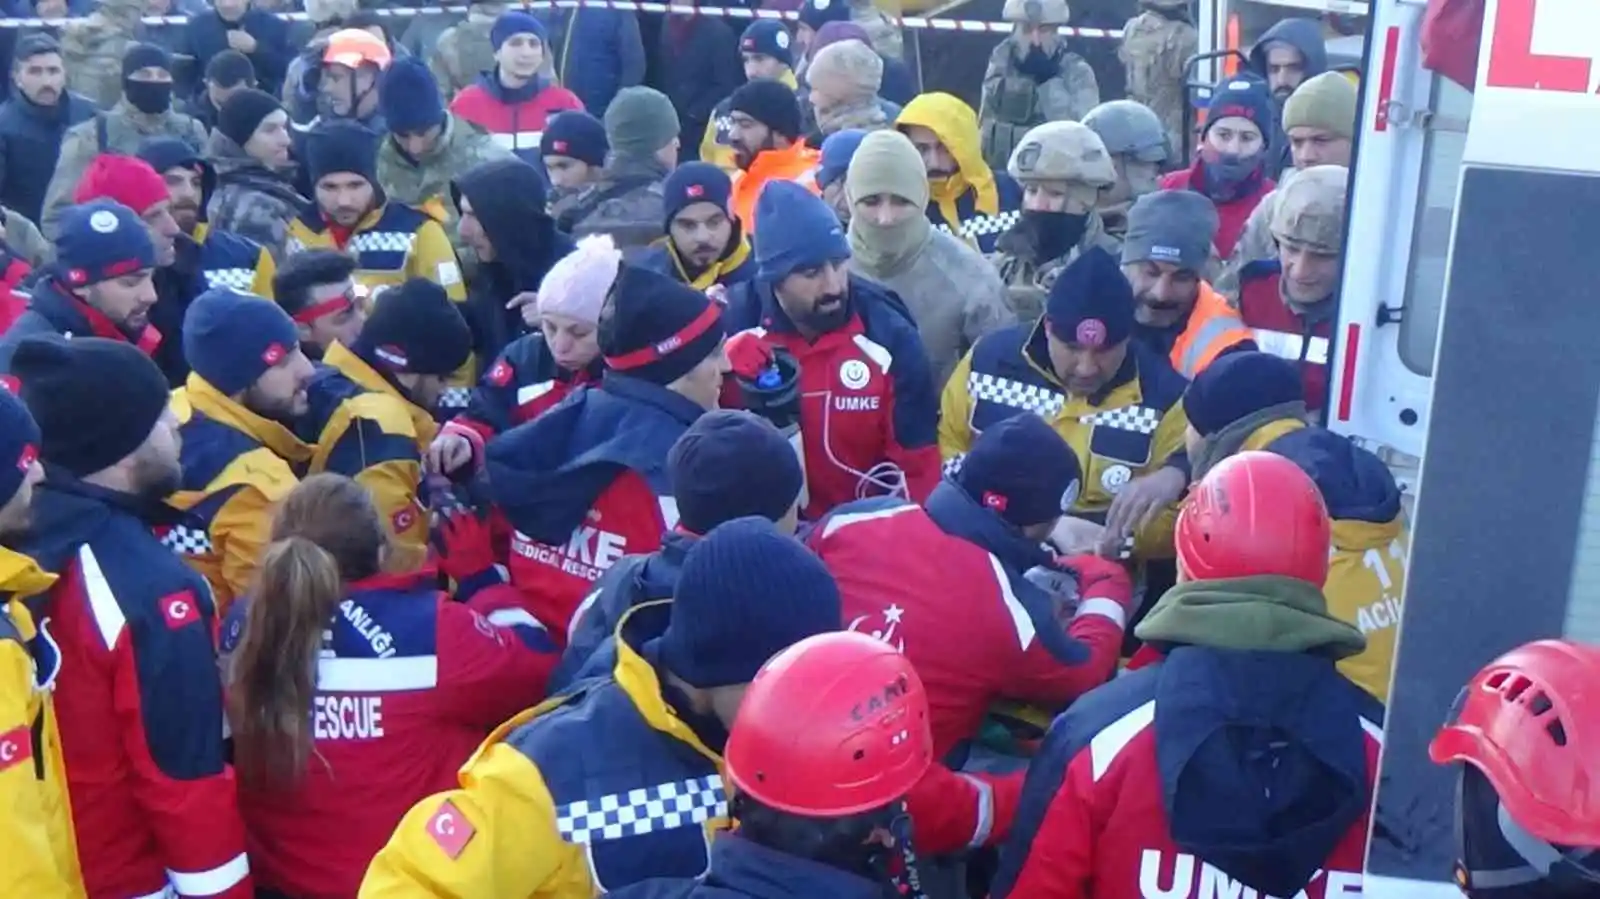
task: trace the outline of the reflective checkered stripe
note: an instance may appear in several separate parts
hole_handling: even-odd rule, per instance
[[[209,288],[228,288],[243,292],[248,292],[253,288],[256,272],[249,268],[221,268],[204,270],[203,274]]]
[[[963,220],[956,234],[964,238],[974,238],[1005,233],[1013,227],[1020,219],[1020,211],[1012,211],[988,215],[976,216]]]
[[[472,388],[456,386],[445,388],[438,402],[439,407],[443,409],[466,409],[470,402]]]
[[[1159,410],[1136,405],[1098,412],[1084,419],[1084,422],[1098,427],[1103,426],[1125,431],[1147,435],[1153,434],[1158,428],[1164,414]]]
[[[306,247],[302,241],[295,237],[291,236],[286,238],[285,247],[285,256],[290,256],[305,251]]]
[[[210,555],[213,550],[213,545],[206,530],[180,524],[172,527],[161,537],[162,544],[172,551],[181,555]]]
[[[383,231],[362,232],[351,237],[348,246],[351,251],[358,254],[364,254],[370,252],[383,252],[409,254],[415,242],[415,233],[407,233]]]
[[[1054,389],[973,371],[969,373],[967,385],[969,393],[975,402],[989,402],[1036,413],[1048,419],[1054,418],[1060,411],[1065,402],[1065,395]]]
[[[575,845],[584,845],[688,827],[700,827],[710,818],[727,816],[727,798],[720,775],[710,775],[661,784],[559,805],[556,809],[558,831],[565,842]]]

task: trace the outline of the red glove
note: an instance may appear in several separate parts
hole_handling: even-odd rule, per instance
[[[749,331],[745,331],[736,334],[726,340],[725,349],[732,373],[738,377],[753,381],[766,369],[772,365],[774,357],[772,348],[761,336]]]
[[[1133,584],[1127,569],[1119,562],[1091,554],[1082,554],[1069,557],[1056,557],[1054,565],[1070,572],[1078,579],[1079,604],[1094,598],[1111,600],[1121,606],[1128,615],[1132,613]]]
[[[494,570],[495,560],[490,526],[469,509],[461,507],[442,517],[435,526],[434,541],[439,556],[438,569],[459,584],[473,581]]]

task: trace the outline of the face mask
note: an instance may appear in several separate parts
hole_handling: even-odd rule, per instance
[[[892,268],[905,261],[926,242],[931,226],[925,215],[915,215],[897,224],[885,226],[874,223],[865,218],[853,220],[848,234],[856,258],[872,269]]]
[[[171,82],[158,82],[123,79],[124,96],[131,106],[141,112],[152,115],[167,112],[171,104],[172,86]]]
[[[1022,210],[1019,224],[1036,251],[1036,262],[1047,262],[1064,256],[1080,243],[1087,229],[1089,213],[1078,214],[1029,210]]]

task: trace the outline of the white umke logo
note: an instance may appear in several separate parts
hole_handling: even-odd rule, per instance
[[[1178,853],[1169,856],[1159,850],[1147,849],[1142,852],[1139,879],[1139,896],[1143,899],[1357,899],[1362,896],[1363,879],[1360,871],[1316,870],[1307,886],[1292,897],[1275,897],[1245,885],[1220,870],[1190,854]]]
[[[847,359],[841,365],[839,371],[839,377],[842,384],[847,388],[853,390],[859,390],[867,386],[871,377],[869,367],[859,359]]]

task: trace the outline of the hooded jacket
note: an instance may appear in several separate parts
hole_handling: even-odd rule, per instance
[[[284,257],[291,222],[309,202],[296,191],[290,180],[249,155],[232,139],[217,130],[211,135],[206,154],[216,172],[216,188],[207,202],[207,218],[212,228],[229,231],[260,244],[278,261]]]
[[[96,109],[92,101],[79,94],[63,90],[55,106],[41,106],[26,98],[17,87],[12,86],[11,97],[0,109],[0,205],[20,213],[36,223],[40,219],[48,186],[55,169],[66,130],[93,116]]]
[[[1030,767],[1013,838],[1004,848],[991,896],[1060,899],[1135,896],[1159,887],[1164,896],[1192,898],[1247,894],[1324,899],[1359,894],[1382,732],[1382,707],[1338,672],[1334,661],[1360,652],[1365,643],[1356,629],[1329,616],[1317,588],[1293,579],[1266,576],[1185,583],[1167,592],[1136,632],[1140,638],[1173,647],[1162,664],[1129,674],[1086,696],[1056,720]]]
[[[1250,49],[1248,56],[1251,68],[1265,79],[1267,72],[1267,50],[1271,43],[1286,43],[1298,50],[1304,60],[1303,79],[1309,79],[1327,70],[1327,53],[1321,23],[1314,19],[1294,17],[1285,19],[1268,29]],[[1289,143],[1281,125],[1281,107],[1278,115],[1272,116],[1272,134],[1265,135],[1270,140],[1266,176],[1276,178],[1284,171],[1293,166]]]
[[[518,159],[502,159],[480,165],[458,177],[452,185],[451,197],[458,209],[465,196],[495,252],[493,261],[482,261],[471,288],[466,313],[477,343],[476,354],[479,359],[497,358],[509,342],[526,330],[519,312],[506,309],[506,303],[520,292],[536,291],[552,265],[574,249],[574,244],[543,211],[546,197],[544,179],[535,167]]]
[[[927,218],[937,227],[964,239],[986,254],[993,252],[999,236],[1019,220],[1023,190],[1006,172],[993,172],[983,158],[976,114],[960,98],[944,93],[926,93],[918,96],[906,105],[894,123],[901,132],[909,126],[926,128],[934,132],[956,162],[958,170],[954,175],[929,179],[930,201],[927,207]]]
[[[594,673],[604,673],[614,662],[614,649],[608,652],[604,646],[611,639],[623,617],[633,608],[648,602],[672,598],[687,554],[698,536],[675,528],[663,535],[660,548],[653,553],[626,556],[606,572],[573,614],[566,648],[549,683],[550,693],[563,692],[569,685]]]
[[[1344,437],[1321,428],[1303,428],[1277,438],[1265,448],[1297,462],[1318,485],[1333,521],[1333,554],[1324,590],[1331,615],[1357,627],[1367,639],[1366,651],[1339,661],[1340,671],[1382,703],[1387,701],[1407,571],[1409,541],[1404,524],[1400,490],[1390,470],[1378,457]]]
[[[609,371],[597,387],[581,390],[541,416],[488,442],[486,464],[493,499],[514,528],[509,565],[511,584],[522,592],[529,608],[562,643],[577,606],[603,573],[628,553],[652,552],[660,547],[662,533],[677,523],[665,461],[672,444],[703,411],[700,406],[664,387]]]

